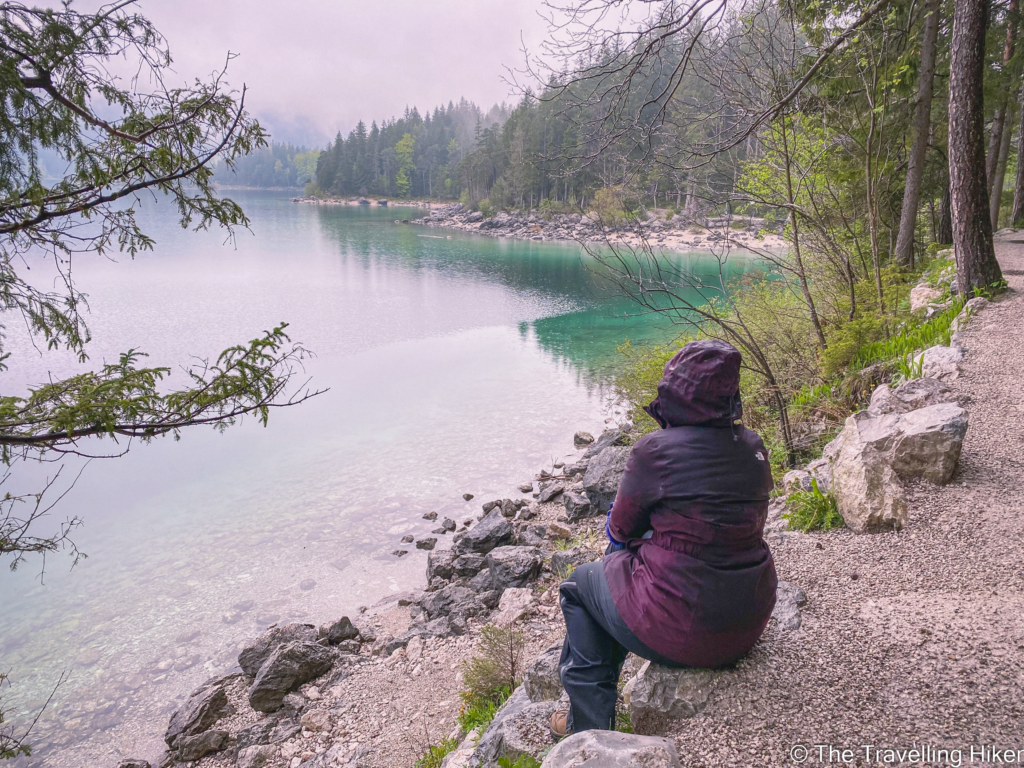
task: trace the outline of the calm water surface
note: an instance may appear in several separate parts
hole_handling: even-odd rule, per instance
[[[78,514],[86,520],[74,540],[89,557],[72,570],[62,557],[26,562],[16,573],[0,573],[0,669],[11,671],[14,684],[4,702],[27,714],[38,708],[64,669],[71,673],[35,732],[36,755],[13,766],[113,766],[123,756],[157,759],[168,713],[204,679],[232,668],[241,645],[274,621],[324,622],[424,581],[425,552],[393,557],[402,535],[427,533],[426,511],[468,520],[488,498],[520,495],[514,486],[571,451],[574,430],[599,431],[613,414],[609,383],[622,339],[664,342],[675,335],[648,318],[626,317],[630,304],[608,295],[585,267],[577,246],[497,240],[393,223],[410,211],[294,205],[281,193],[234,193],[252,219],[252,231],[225,245],[223,234],[180,231],[167,204],[146,204],[140,218],[158,248],[135,259],[82,258],[74,264],[79,287],[90,295],[91,366],[136,346],[150,353],[149,364],[173,366],[170,384],[186,384],[180,367],[288,320],[293,338],[317,353],[306,367],[311,386],[330,390],[300,407],[275,411],[266,430],[251,420],[222,434],[204,428],[133,448],[123,459],[66,462],[60,483],[82,473],[49,522]],[[86,368],[65,356],[40,356],[10,322],[11,369],[3,374],[6,394],[43,379],[49,369],[63,376]],[[18,467],[8,489],[36,489],[59,466]],[[31,263],[40,282],[54,277],[42,259]],[[700,255],[679,257],[699,266]]]

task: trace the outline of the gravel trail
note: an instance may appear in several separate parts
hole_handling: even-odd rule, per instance
[[[908,749],[922,745],[961,752],[914,764],[945,765],[1002,765],[986,749],[1014,750],[1014,763],[1024,763],[1024,235],[997,236],[997,252],[1011,290],[972,319],[965,334],[967,353],[960,378],[951,385],[970,413],[970,424],[957,474],[946,488],[921,483],[908,489],[909,525],[902,533],[857,536],[845,530],[823,534],[774,534],[769,537],[781,578],[801,586],[809,596],[800,630],[783,634],[772,624],[754,653],[726,676],[707,709],[694,719],[676,722],[672,729],[686,766],[864,765],[899,764],[897,757],[865,749]],[[798,744],[808,748],[805,761],[795,761],[792,750]],[[852,750],[845,755],[817,745]]]

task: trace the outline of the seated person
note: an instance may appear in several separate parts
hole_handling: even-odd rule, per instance
[[[687,344],[667,364],[654,401],[645,409],[663,428],[636,441],[608,518],[607,531],[612,543],[603,561],[581,565],[560,587],[560,602],[568,631],[560,661],[561,680],[570,698],[570,710],[554,712],[550,726],[555,737],[590,729],[614,729],[618,677],[628,651],[661,665],[710,668],[728,665],[746,654],[759,639],[774,609],[777,581],[773,558],[762,536],[773,482],[767,453],[760,436],[736,423],[743,413],[739,393],[741,354],[730,344],[705,339]]]

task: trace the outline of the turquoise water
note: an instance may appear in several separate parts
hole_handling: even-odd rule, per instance
[[[421,518],[429,510],[461,520],[476,516],[481,500],[519,495],[514,486],[572,451],[572,435],[578,428],[596,432],[617,415],[609,384],[623,339],[663,342],[676,334],[649,317],[629,317],[630,303],[609,294],[575,245],[496,240],[393,222],[410,210],[296,205],[280,194],[234,193],[252,219],[252,230],[225,244],[223,233],[183,233],[166,203],[144,204],[140,223],[158,242],[156,250],[134,259],[81,258],[74,262],[76,281],[90,297],[91,366],[134,346],[151,353],[150,363],[174,366],[173,385],[192,356],[210,356],[286,319],[295,338],[317,354],[306,367],[310,387],[328,390],[304,405],[273,412],[268,429],[250,420],[221,434],[203,428],[141,446],[116,460],[67,460],[58,487],[82,473],[48,523],[54,525],[71,514],[85,519],[74,540],[89,557],[74,568],[61,556],[25,563],[15,573],[0,573],[0,669],[10,670],[13,682],[4,700],[25,715],[37,708],[65,669],[70,673],[36,732],[37,755],[14,765],[110,765],[128,755],[156,759],[167,716],[181,698],[209,676],[232,667],[240,645],[275,620],[326,621],[423,581],[425,552],[392,557],[404,533],[425,534],[432,526]],[[39,355],[11,323],[5,392],[83,368],[68,356]],[[8,489],[35,489],[58,465],[18,467]],[[30,264],[41,285],[54,277],[41,259]],[[702,268],[701,256],[680,256],[680,264]],[[123,447],[99,442],[90,448],[109,451]]]

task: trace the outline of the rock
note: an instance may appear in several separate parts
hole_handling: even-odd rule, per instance
[[[276,649],[288,643],[296,641],[314,641],[317,637],[317,630],[313,624],[307,624],[293,623],[268,630],[258,637],[253,643],[242,650],[238,658],[238,664],[246,675],[250,677],[255,677],[266,660]]]
[[[551,556],[551,570],[561,579],[567,578],[578,565],[595,560],[597,554],[588,548],[581,546],[577,546],[564,550],[556,550]]]
[[[503,499],[500,508],[502,516],[506,518],[514,518],[519,508],[517,504],[512,499]]]
[[[476,592],[469,588],[453,584],[449,585],[438,591],[425,594],[421,600],[420,605],[430,620],[440,617],[453,614],[465,617],[480,615],[488,610],[481,596]]]
[[[542,503],[546,503],[550,501],[560,494],[564,492],[565,488],[565,484],[557,481],[541,486],[539,501]]]
[[[223,730],[212,730],[196,735],[179,739],[177,750],[177,760],[181,762],[190,762],[198,760],[208,754],[225,749],[229,742],[230,734]]]
[[[593,516],[593,508],[588,497],[582,494],[575,492],[567,492],[563,494],[563,503],[569,521],[576,521]]]
[[[574,447],[578,449],[583,448],[594,443],[595,439],[590,433],[583,431],[579,431],[574,434]]]
[[[453,615],[451,616],[441,616],[422,625],[415,626],[397,637],[387,639],[381,650],[384,655],[390,656],[400,649],[405,649],[414,638],[439,638],[464,635],[467,629],[464,617]],[[485,612],[488,608],[481,598],[480,604]]]
[[[248,694],[248,700],[253,709],[262,712],[272,712],[280,708],[286,695],[303,684],[327,672],[332,666],[334,659],[333,653],[317,643],[304,641],[296,641],[278,648],[263,664]]]
[[[396,549],[398,550],[393,550],[390,554],[396,557],[400,558],[408,554],[408,550]]]
[[[312,590],[316,585],[316,581],[312,579],[307,579],[302,581],[299,586],[301,590],[306,591]]]
[[[277,747],[268,745],[258,745],[256,746],[248,746],[239,750],[235,765],[235,768],[270,768],[277,755]]]
[[[518,486],[519,491],[523,493],[532,493],[534,489],[533,482],[526,482],[528,483],[523,483]]]
[[[422,519],[430,521],[433,521],[437,519],[438,515],[437,511],[432,511],[422,515]]]
[[[468,582],[469,588],[476,592],[485,592],[491,590],[491,579],[489,569],[484,569],[482,570]]]
[[[777,590],[776,603],[772,616],[776,619],[780,630],[795,630],[800,628],[802,619],[800,609],[808,602],[805,592],[789,582],[779,581]]]
[[[130,758],[122,761],[118,766],[118,768],[152,768],[151,764],[148,761],[137,758]]]
[[[963,358],[963,351],[958,347],[934,346],[915,356],[914,360],[915,364],[920,364],[923,376],[938,379],[942,381],[955,381],[959,375],[959,364]]]
[[[214,684],[206,685],[194,691],[184,705],[172,714],[164,739],[169,747],[176,750],[184,739],[188,739],[211,729],[220,718],[228,714],[230,709],[227,695],[222,680]]]
[[[693,717],[705,708],[723,673],[715,670],[690,668],[669,668],[647,661],[633,679],[627,684],[628,694],[628,705],[635,732],[645,734],[656,732],[665,726],[668,721]]]
[[[830,489],[830,474],[829,463],[827,459],[819,459],[810,463],[803,469],[789,470],[783,477],[783,487],[787,493],[795,491],[810,491],[812,487],[812,480],[816,480],[820,491],[825,492]]]
[[[426,538],[418,540],[415,545],[417,549],[424,550],[433,550],[437,542],[437,539],[433,537],[426,537]]]
[[[563,688],[561,682],[559,665],[562,649],[562,643],[550,647],[533,661],[525,673],[523,685],[526,692],[532,702],[551,701],[557,701],[562,694]]]
[[[458,554],[452,549],[446,550],[436,550],[429,553],[427,557],[427,581],[430,582],[435,578],[439,578],[445,580],[451,580],[454,576],[454,562],[458,558]]]
[[[669,738],[622,733],[614,731],[591,730],[575,734],[563,740],[548,753],[542,764],[543,768],[683,768],[675,747]]]
[[[941,297],[942,292],[935,288],[925,283],[921,283],[914,287],[910,293],[910,304],[911,312],[916,312],[927,308],[928,304],[932,303]]]
[[[409,662],[417,662],[422,659],[423,651],[423,643],[422,636],[418,635],[411,638],[406,646],[406,657]]]
[[[919,477],[942,486],[950,480],[956,467],[968,427],[968,415],[966,411],[953,403],[943,403],[908,412],[900,417],[891,452],[892,467],[904,480]]]
[[[500,626],[509,626],[534,609],[535,602],[532,590],[528,588],[509,588],[502,591],[498,607],[498,613],[492,617],[491,622]]]
[[[955,402],[956,398],[951,389],[945,384],[937,379],[927,377],[911,380],[900,385],[892,392],[896,400],[908,411],[948,402]]]
[[[474,553],[467,553],[456,558],[452,565],[452,571],[454,575],[464,578],[471,578],[476,575],[485,567],[486,563],[485,556]]]
[[[504,546],[493,549],[487,556],[487,566],[490,572],[492,587],[499,591],[511,587],[523,587],[535,580],[539,575],[544,560],[540,549],[535,547]]]
[[[499,499],[487,502],[482,505],[482,510],[485,515],[490,512],[496,507],[500,507],[503,500]]]
[[[573,534],[572,529],[560,522],[552,522],[547,525],[546,535],[548,539],[557,540],[567,540],[572,538]]]
[[[353,640],[359,638],[359,630],[354,625],[349,618],[344,616],[331,624],[321,626],[318,631],[318,637],[321,639],[326,639],[329,645],[337,645],[344,641]]]
[[[827,446],[825,452],[831,466],[832,491],[847,527],[858,533],[872,532],[882,530],[901,529],[907,523],[907,508],[903,486],[889,462],[887,454],[897,416],[891,415],[872,420],[865,411],[849,417],[841,434]]]
[[[520,546],[538,547],[542,545],[545,539],[546,531],[546,526],[542,525],[522,525],[517,527],[514,539],[514,545]]]
[[[460,554],[472,552],[480,554],[486,554],[495,548],[509,543],[513,537],[513,525],[502,516],[500,510],[492,510],[483,520],[460,536],[455,546],[455,550]]]
[[[539,513],[535,505],[528,505],[525,507],[521,507],[516,518],[521,521],[528,521],[537,517]]]
[[[549,724],[550,717],[557,707],[555,702],[532,703],[521,685],[500,709],[481,738],[474,753],[474,762],[482,768],[497,768],[497,761],[504,757],[513,763],[524,755],[535,757],[551,744]]]
[[[402,543],[412,543],[415,537],[411,534],[402,537],[401,540]]]
[[[607,430],[593,443],[587,448],[582,457],[584,460],[588,460],[598,455],[610,446],[621,445],[625,438],[623,430],[613,429]]]
[[[462,496],[465,501],[471,501],[474,497],[474,495],[470,493],[464,493]]]
[[[587,472],[583,479],[584,491],[592,506],[594,515],[606,514],[612,502],[613,502],[631,450],[629,447],[608,447],[599,454],[589,463]]]
[[[985,307],[989,302],[983,297],[975,297],[966,302],[961,311],[951,324],[950,329],[954,334],[964,330],[971,316],[975,314]]]

